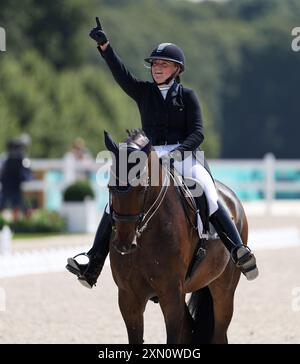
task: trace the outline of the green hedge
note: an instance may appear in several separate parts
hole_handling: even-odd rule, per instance
[[[45,232],[43,233],[58,232],[62,232],[64,229],[65,223],[58,213],[46,210],[35,210],[30,217],[23,217],[15,221],[9,221],[11,222],[6,221],[1,215],[0,218],[0,229],[5,224],[9,226],[13,232],[18,233],[38,233]]]
[[[94,192],[89,182],[85,180],[79,180],[68,186],[64,192],[63,197],[64,201],[69,202],[79,202],[84,201],[86,197],[90,197],[92,200],[95,197]]]
[[[3,216],[0,215],[0,231],[6,223],[5,218],[4,220]]]

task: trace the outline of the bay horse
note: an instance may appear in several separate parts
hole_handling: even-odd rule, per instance
[[[171,173],[159,163],[158,156],[141,130],[132,130],[123,144],[130,150],[146,152],[146,157],[140,177],[140,182],[133,187],[129,178],[124,183],[118,175],[118,167],[121,163],[118,156],[122,145],[116,144],[109,134],[105,132],[105,142],[107,149],[115,156],[110,175],[115,177],[116,184],[109,183],[110,207],[113,229],[110,244],[110,261],[113,278],[118,288],[119,307],[127,329],[129,344],[142,344],[144,328],[143,316],[148,300],[157,296],[164,318],[168,344],[191,343],[228,343],[227,332],[233,313],[234,294],[240,277],[240,272],[230,258],[229,253],[220,239],[209,240],[204,243],[206,254],[191,276],[187,278],[188,269],[199,241],[199,235],[192,222],[195,221],[195,212],[192,208],[184,209],[176,191],[177,186],[172,181],[166,187],[166,180]],[[218,195],[228,208],[241,236],[243,243],[247,245],[248,229],[247,219],[241,203],[233,192],[223,184],[216,181]],[[158,166],[158,184],[152,186],[150,182],[153,164]],[[192,293],[188,305],[185,299],[187,293]]]

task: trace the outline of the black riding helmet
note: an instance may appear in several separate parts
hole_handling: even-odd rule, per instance
[[[181,70],[181,74],[185,69],[185,57],[183,51],[176,45],[172,43],[161,43],[152,51],[151,55],[147,58],[145,58],[145,61],[151,64],[153,60],[166,60],[171,61],[180,65]]]

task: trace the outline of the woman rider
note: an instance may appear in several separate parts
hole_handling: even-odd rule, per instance
[[[227,211],[218,197],[213,180],[207,170],[197,161],[193,158],[194,163],[181,162],[187,152],[196,151],[204,139],[201,111],[198,99],[194,91],[181,86],[179,75],[185,70],[185,60],[183,52],[179,47],[171,43],[160,43],[145,60],[150,64],[153,82],[138,81],[127,69],[111,46],[101,26],[98,18],[96,18],[97,26],[91,30],[90,37],[96,41],[98,50],[106,62],[116,81],[125,92],[136,101],[141,115],[142,128],[161,158],[165,161],[171,158],[175,160],[174,167],[181,170],[185,177],[195,177],[203,188],[208,202],[209,212],[209,219],[226,247],[230,251],[232,259],[249,281],[255,279],[258,274],[255,257],[248,247],[244,245],[236,228]],[[77,276],[82,284],[92,289],[102,269],[109,250],[109,242],[112,228],[109,214],[105,211],[97,231],[93,245],[89,252],[79,254],[87,255],[89,259],[88,264],[79,264],[75,258],[69,258],[66,268]]]

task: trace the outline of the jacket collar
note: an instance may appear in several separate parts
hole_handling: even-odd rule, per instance
[[[161,93],[157,84],[153,82],[154,87],[159,94],[161,98],[164,102],[169,102],[172,100],[176,100],[179,89],[181,85],[179,84],[174,80],[174,81],[172,85],[169,89],[168,91],[165,100]]]

